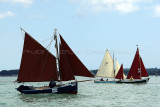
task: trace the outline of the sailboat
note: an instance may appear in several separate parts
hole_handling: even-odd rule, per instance
[[[98,71],[96,75],[96,77],[101,77],[101,79],[98,79],[93,82],[98,83],[116,83],[115,77],[117,74],[120,68],[120,66],[117,60],[116,61],[116,65],[114,68],[114,55],[112,60],[112,58],[108,50],[107,48],[107,50],[100,66]],[[105,80],[102,79],[104,78],[111,78],[112,80],[107,79]],[[115,68],[116,66],[116,70]]]
[[[148,82],[150,78],[149,77],[144,65],[141,57],[139,53],[139,49],[137,46],[137,49],[133,62],[127,77],[127,79],[120,81],[117,82],[120,83],[144,83]]]
[[[50,47],[51,44],[53,40],[55,40],[56,56],[56,57],[52,54],[45,48],[33,38],[26,32],[22,29],[25,33],[24,44],[23,51],[20,68],[17,80],[17,82],[21,83],[28,82],[50,82],[49,85],[40,87],[28,86],[21,85],[17,88],[17,92],[18,91],[25,94],[30,94],[51,93],[66,93],[77,94],[78,90],[78,81],[76,81],[75,76],[95,77],[89,72],[89,71],[78,58],[71,49],[59,33],[60,39],[60,41],[58,45],[57,32],[55,29],[54,37],[48,47]],[[64,82],[66,83],[64,85],[63,81]]]

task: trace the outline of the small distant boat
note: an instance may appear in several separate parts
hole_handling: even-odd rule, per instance
[[[139,49],[138,47],[133,61],[133,62],[130,70],[128,74],[127,79],[123,80],[120,80],[116,83],[144,83],[148,82],[150,78],[149,77],[144,65],[141,57],[139,53]]]
[[[26,86],[22,85],[17,88],[17,92],[18,91],[25,94],[30,94],[51,93],[66,93],[77,94],[78,90],[78,81],[75,80],[75,75],[80,76],[90,77],[94,77],[89,71],[78,58],[64,40],[60,34],[59,33],[60,39],[59,45],[58,43],[56,29],[55,31],[54,37],[51,43],[54,39],[56,41],[55,45],[57,56],[57,58],[53,55],[45,48],[28,34],[28,33],[24,31],[25,35],[23,51],[21,62],[20,69],[17,80],[17,82],[50,82],[48,86],[37,87],[31,86]],[[61,83],[66,80],[65,84]],[[50,46],[51,45],[47,46],[50,47]]]
[[[107,50],[104,57],[99,69],[96,75],[96,77],[101,77],[101,79],[97,79],[93,82],[98,83],[116,83],[116,81],[117,81],[115,77],[117,74],[120,68],[120,66],[117,60],[116,61],[116,65],[114,68],[114,54],[113,56],[113,60],[112,58],[108,50]],[[108,78],[105,80],[103,80],[103,78]],[[123,76],[125,76],[124,74]]]

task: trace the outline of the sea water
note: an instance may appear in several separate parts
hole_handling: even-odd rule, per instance
[[[77,95],[71,94],[46,94],[28,95],[22,94],[15,90],[20,84],[13,82],[18,78],[16,77],[0,77],[0,106],[3,107],[30,107],[81,107],[151,107],[149,106],[156,107],[160,107],[160,77],[150,76],[150,80],[148,83],[142,84],[119,84],[111,83],[113,84],[103,83],[94,83],[94,81],[92,81],[82,82],[78,83],[78,93]],[[36,82],[36,85],[40,85],[43,83],[37,84]],[[49,83],[45,83],[43,84],[47,84]],[[84,78],[79,78],[82,79]]]

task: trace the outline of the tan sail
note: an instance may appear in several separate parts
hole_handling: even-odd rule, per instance
[[[117,59],[116,58],[115,65],[115,74],[116,76],[120,68],[120,66]]]
[[[114,66],[112,57],[111,56],[108,50],[107,50],[104,57],[102,62],[96,75],[97,77],[101,77],[114,78],[114,67],[112,66]]]

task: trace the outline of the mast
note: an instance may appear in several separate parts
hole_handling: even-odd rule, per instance
[[[113,66],[114,78],[115,80],[115,70],[114,59],[114,52],[113,55]]]
[[[143,69],[146,71],[145,69],[143,65],[143,63],[140,56],[139,51],[139,49],[137,45],[137,50],[134,58],[129,72],[127,78],[128,79],[132,78],[131,77],[131,76],[135,79],[141,79],[141,77],[143,72],[141,67],[143,66]],[[147,75],[147,74],[145,71],[145,75]]]
[[[141,80],[141,73],[142,75],[141,70],[141,58],[139,54],[139,65],[140,77]],[[138,44],[137,47],[137,48],[139,52]]]
[[[113,68],[114,68],[112,56],[110,54],[108,50],[107,50],[101,64],[96,75],[98,77],[112,78],[116,77],[114,76],[114,72]]]
[[[59,55],[58,46],[57,33],[57,29],[54,29],[54,38],[55,42],[56,54],[57,63],[58,67],[57,65],[58,77],[58,78],[61,83],[61,77],[60,64],[60,60]]]
[[[47,82],[53,80],[57,81],[58,80],[57,71],[56,61],[56,57],[53,55],[44,47],[37,41],[26,32],[25,31],[21,29],[21,30],[25,32],[24,41],[23,50],[22,54],[20,67],[17,80],[19,82]]]

